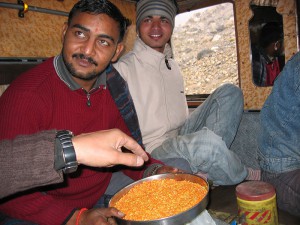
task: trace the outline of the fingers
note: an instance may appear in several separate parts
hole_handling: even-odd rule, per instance
[[[117,225],[116,220],[114,218],[116,217],[121,218],[125,216],[122,212],[113,207],[109,207],[109,208],[104,209],[107,210],[104,214],[105,218],[108,223],[108,224],[113,225]]]
[[[108,216],[107,221],[110,225],[117,225],[117,223],[114,218],[110,217],[109,218]]]
[[[108,208],[112,214],[110,215],[113,216],[121,218],[125,216],[125,214],[113,207],[110,207]]]
[[[86,213],[81,217],[82,223],[80,224],[86,224],[105,225],[109,224],[112,225],[117,225],[117,224],[114,218],[117,217],[121,218],[124,217],[124,214],[115,208],[111,207],[109,208],[94,208],[84,212]]]
[[[124,153],[120,152],[117,160],[118,164],[122,164],[128,166],[132,166],[136,167],[141,166],[144,164],[144,159],[142,157],[134,155],[135,154],[129,153]]]
[[[140,160],[140,158],[144,161],[148,161],[149,158],[145,151],[146,150],[143,150],[141,146],[131,138],[128,135],[128,137],[123,144],[123,146],[138,156],[140,156],[136,159]]]

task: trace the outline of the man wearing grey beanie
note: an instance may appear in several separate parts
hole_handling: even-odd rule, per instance
[[[184,89],[184,81],[178,65],[173,58],[172,49],[170,44],[175,22],[175,17],[178,12],[176,0],[139,0],[136,6],[136,23],[137,37],[132,51],[120,58],[114,66],[127,82],[136,108],[145,148],[153,157],[161,160],[169,158],[183,158],[188,161],[193,172],[206,177],[218,185],[230,185],[239,183],[245,179],[253,180],[260,179],[260,171],[254,171],[244,166],[238,156],[233,152],[229,148],[236,134],[241,118],[243,110],[243,95],[239,88],[231,84],[225,84],[217,89],[196,109],[189,115]]]
[[[143,19],[149,16],[158,15],[167,18],[171,24],[171,27],[174,28],[175,21],[175,17],[178,11],[177,5],[176,2],[168,0],[167,1],[161,0],[146,1],[140,0],[137,5],[136,11],[137,15],[136,16],[136,25],[138,28],[140,24]]]

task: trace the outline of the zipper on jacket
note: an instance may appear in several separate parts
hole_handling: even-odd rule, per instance
[[[91,89],[88,93],[85,89],[82,88],[83,91],[85,92],[87,99],[86,105],[89,107],[91,106],[90,95],[98,89],[99,88],[95,88]]]
[[[86,103],[89,108],[91,106],[90,97],[90,93],[87,93],[87,103]]]
[[[170,70],[171,70],[171,67],[168,61],[167,56],[165,58],[166,67]]]
[[[86,105],[89,107],[91,107],[91,102],[90,98],[91,94],[92,94],[98,90],[98,89],[103,90],[104,88],[104,90],[106,89],[106,85],[101,85],[98,87],[92,88],[89,92],[87,91],[83,88],[81,89],[85,92],[87,99]]]

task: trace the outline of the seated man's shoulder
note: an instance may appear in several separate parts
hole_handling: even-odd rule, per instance
[[[122,77],[126,76],[126,74],[128,74],[131,68],[133,68],[134,65],[135,55],[133,52],[128,52],[128,53],[124,55],[120,58],[119,58],[117,62],[113,63],[114,68],[120,73]]]
[[[287,63],[291,62],[289,63],[295,63],[299,64],[300,60],[300,51],[298,52],[291,57],[288,61]]]
[[[129,51],[129,52],[121,56],[117,62],[118,63],[125,63],[125,64],[131,61],[133,61],[136,56],[136,55],[133,51]]]
[[[14,89],[29,91],[33,89],[42,88],[44,84],[49,85],[49,79],[51,79],[51,74],[56,71],[55,70],[53,66],[53,59],[49,59],[23,73],[14,80],[10,85],[8,89],[9,90],[16,90]]]

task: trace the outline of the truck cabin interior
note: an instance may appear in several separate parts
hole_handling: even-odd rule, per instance
[[[216,87],[226,82],[234,83],[242,89],[244,96],[244,114],[236,137],[231,147],[241,158],[244,163],[258,169],[256,136],[258,127],[258,118],[261,107],[272,89],[272,86],[258,84],[252,70],[252,51],[251,46],[255,45],[261,27],[268,22],[275,22],[279,24],[282,31],[284,47],[283,64],[299,50],[299,22],[300,0],[177,0],[179,8],[179,14],[176,18],[176,22],[172,42],[174,56],[179,62],[186,84],[186,95],[189,107],[191,111],[203,102]],[[0,4],[0,32],[1,36],[0,53],[0,96],[17,76],[40,63],[46,59],[59,53],[61,48],[61,28],[67,17],[67,13],[77,0],[57,0],[49,1],[29,0],[25,1],[3,0]],[[235,192],[235,186],[217,186],[211,188],[208,209],[213,215],[229,224],[236,219],[238,210]],[[135,0],[110,0],[120,8],[124,15],[133,21],[126,35],[125,42],[125,53],[131,50],[136,37],[135,26]],[[289,225],[300,224],[300,219],[278,209],[279,223]],[[190,66],[193,74],[198,71],[190,84]],[[211,31],[204,37],[200,36],[206,29]],[[29,10],[24,10],[24,2],[29,6]],[[201,42],[197,39],[205,40],[208,42]],[[211,64],[208,69],[204,67]],[[210,62],[216,59],[220,61]]]

